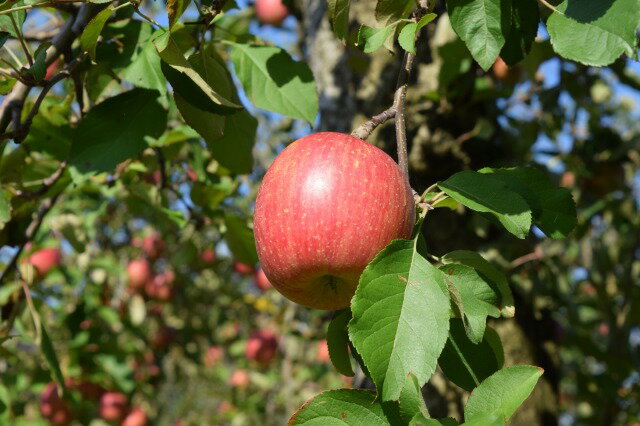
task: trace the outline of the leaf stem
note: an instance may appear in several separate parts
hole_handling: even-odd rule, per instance
[[[561,12],[555,7],[546,0],[538,0],[541,4],[554,12],[563,15],[565,14]]]
[[[33,66],[34,62],[33,57],[29,48],[24,38],[22,31],[18,26],[13,14],[10,14],[9,16],[15,31],[21,44],[23,50],[27,58],[27,60],[30,66]]]
[[[40,319],[37,311],[34,304],[31,296],[30,291],[26,282],[24,279],[20,279],[21,284],[23,289],[32,318],[34,325],[36,333],[36,341],[39,346],[41,339],[41,330]]]

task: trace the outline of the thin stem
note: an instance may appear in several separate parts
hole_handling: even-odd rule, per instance
[[[154,20],[143,13],[142,13],[138,7],[139,6],[134,5],[134,9],[137,14],[141,17],[157,27],[161,29],[166,30],[166,28],[161,25]]]
[[[34,304],[27,284],[24,279],[20,279],[21,283],[30,312],[33,320],[36,333],[36,342],[39,344],[41,340],[41,330],[40,319]]]
[[[24,66],[20,60],[17,56],[9,46],[5,44],[3,47],[6,50],[17,65],[17,68],[15,68],[7,61],[3,59],[3,63],[4,62],[11,66],[15,69],[18,69]]]
[[[438,187],[438,183],[434,183],[425,190],[422,194],[420,198],[420,202],[423,202],[428,194],[434,190]]]
[[[351,136],[361,139],[367,139],[374,130],[380,125],[392,118],[396,116],[396,109],[394,105],[386,110],[379,114],[375,116],[370,120],[364,123],[354,130],[351,134]]]
[[[564,15],[564,13],[560,12],[557,8],[550,4],[548,1],[544,0],[538,0],[541,4],[556,13],[558,13]]]
[[[408,166],[408,156],[406,132],[405,113],[404,109],[409,76],[412,68],[415,55],[409,52],[405,52],[401,70],[398,77],[397,88],[394,97],[394,101],[393,105],[396,111],[395,119],[398,162],[400,169],[407,180],[409,179]]]
[[[13,14],[10,14],[9,16],[15,31],[21,44],[23,50],[27,58],[27,60],[30,66],[33,66],[34,60],[29,48],[25,40],[21,30],[18,26]]]

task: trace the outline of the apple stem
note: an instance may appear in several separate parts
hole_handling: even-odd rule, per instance
[[[389,108],[381,113],[375,116],[370,120],[364,123],[354,130],[351,134],[351,136],[361,139],[365,140],[378,126],[391,119],[395,117],[396,113],[396,109],[395,105]]]

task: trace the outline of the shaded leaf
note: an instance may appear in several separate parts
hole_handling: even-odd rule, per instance
[[[238,217],[230,214],[225,214],[225,223],[228,231],[225,234],[225,239],[236,261],[250,265],[255,265],[258,261],[257,253],[254,240],[253,231],[249,229],[245,222]]]
[[[169,27],[172,28],[176,23],[190,4],[191,0],[167,0],[166,4],[167,14],[168,12]]]
[[[111,4],[108,7],[100,11],[88,24],[83,31],[80,37],[80,45],[83,50],[88,52],[91,58],[94,60],[96,59],[96,48],[97,42],[106,22],[113,12],[114,8]]]
[[[331,361],[333,365],[339,373],[346,376],[353,377],[354,375],[351,362],[351,358],[349,354],[349,342],[347,325],[351,318],[351,313],[348,308],[339,312],[334,316],[329,324],[327,332],[327,342]]]
[[[509,31],[506,36],[506,40],[500,54],[501,57],[510,67],[521,61],[529,54],[533,42],[537,34],[539,21],[539,13],[538,2],[535,0],[511,0],[511,23]]]
[[[415,0],[378,0],[375,11],[375,16],[377,21],[386,25],[397,20],[407,18],[415,6]]]
[[[329,17],[333,31],[337,38],[344,41],[348,33],[350,0],[328,0],[328,5]]]

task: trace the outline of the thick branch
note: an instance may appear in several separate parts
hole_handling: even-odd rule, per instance
[[[364,123],[354,130],[351,134],[351,136],[361,139],[367,139],[374,130],[380,125],[392,118],[396,116],[396,110],[395,106],[390,107],[390,108],[375,116],[370,120]]]

